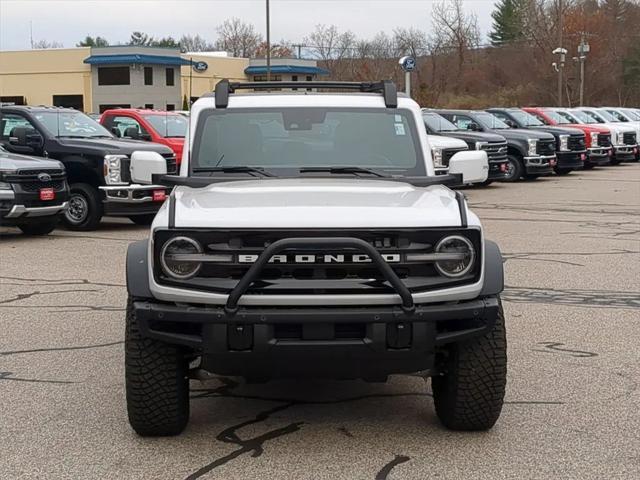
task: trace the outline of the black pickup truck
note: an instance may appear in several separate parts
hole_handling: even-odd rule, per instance
[[[515,181],[522,177],[532,179],[552,173],[556,163],[556,145],[554,136],[548,133],[524,129],[514,129],[500,120],[492,114],[484,111],[462,110],[434,110],[463,130],[498,134],[506,138],[508,149],[507,153],[508,159],[508,167],[504,181]]]
[[[140,141],[119,139],[87,115],[72,109],[51,107],[1,106],[0,111],[0,144],[9,152],[59,160],[65,167],[70,188],[69,206],[64,213],[63,219],[68,228],[75,230],[94,230],[103,216],[124,216],[139,224],[149,224],[169,192],[165,186],[139,185],[131,183],[129,169],[130,155],[135,151],[153,151],[159,153],[166,159],[168,171],[177,172],[175,153],[166,146]]]
[[[518,108],[491,108],[487,110],[512,128],[528,129],[545,132],[552,134],[556,141],[556,151],[557,163],[553,170],[559,175],[569,174],[572,170],[582,169],[587,158],[587,153],[585,135],[582,131],[574,128],[553,126],[546,125],[534,116],[527,112]]]
[[[43,159],[10,153],[0,147],[0,226],[12,226],[20,228],[26,235],[46,235],[55,229],[61,215],[67,207],[69,192],[63,165],[59,161]]]
[[[464,141],[468,146],[470,150],[481,150],[486,152],[488,157],[489,167],[488,177],[485,184],[504,179],[508,168],[507,149],[507,140],[502,136],[497,134],[466,130],[463,130],[440,115],[428,109],[422,109],[423,121],[428,134],[433,135],[440,135],[459,139]]]

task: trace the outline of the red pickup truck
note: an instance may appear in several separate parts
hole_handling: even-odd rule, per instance
[[[584,168],[587,169],[597,165],[604,165],[610,163],[613,152],[611,140],[611,133],[609,129],[603,126],[582,124],[578,124],[573,121],[567,116],[563,114],[561,109],[537,107],[524,107],[523,110],[533,115],[547,125],[576,128],[582,130],[585,134],[585,139],[587,150],[587,159],[584,163]]]
[[[177,163],[180,165],[185,137],[188,126],[188,118],[175,112],[147,109],[113,109],[104,111],[99,122],[119,138],[129,138],[139,140],[144,140],[162,144],[172,149],[176,156]]]

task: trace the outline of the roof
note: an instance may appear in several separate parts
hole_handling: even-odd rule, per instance
[[[158,109],[127,108],[113,108],[104,111],[103,114],[107,113],[111,114],[124,113],[135,113],[141,115],[170,115],[181,115],[175,111],[170,111]]]
[[[128,64],[150,64],[173,65],[190,65],[191,62],[178,56],[155,55],[141,54],[115,54],[111,55],[92,55],[85,59],[83,63],[94,65],[105,65]]]
[[[270,70],[271,74],[304,74],[325,76],[331,74],[328,70],[314,66],[290,65],[271,65]],[[266,65],[254,65],[247,67],[244,71],[246,75],[263,75],[267,73],[267,69]]]

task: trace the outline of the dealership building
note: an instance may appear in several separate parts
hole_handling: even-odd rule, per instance
[[[230,57],[222,52],[204,52],[182,53],[177,49],[130,46],[108,47],[87,47],[17,51],[0,51],[0,103],[70,107],[89,112],[101,112],[110,108],[151,108],[171,110],[182,109],[185,101],[194,100],[206,92],[213,91],[216,83],[224,78],[234,81],[263,81],[267,79],[266,60]],[[329,73],[312,60],[294,59],[273,59],[271,63],[271,79],[277,81],[297,81],[314,80]]]

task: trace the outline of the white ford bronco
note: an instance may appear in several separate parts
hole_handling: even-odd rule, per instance
[[[189,380],[212,374],[243,377],[250,382],[305,376],[384,381],[390,374],[418,373],[431,377],[436,414],[446,427],[457,430],[491,429],[501,413],[506,381],[506,337],[500,294],[503,288],[503,264],[497,245],[485,239],[479,219],[468,209],[464,195],[447,186],[485,181],[488,168],[484,152],[459,152],[450,158],[448,174],[436,175],[419,105],[396,91],[394,83],[295,82],[230,83],[222,80],[213,93],[194,102],[179,176],[166,174],[166,161],[155,152],[133,152],[130,173],[135,182],[175,187],[153,222],[148,240],[131,244],[127,255],[126,388],[129,421],[136,432],[144,436],[175,435],[184,429],[189,419]]]

